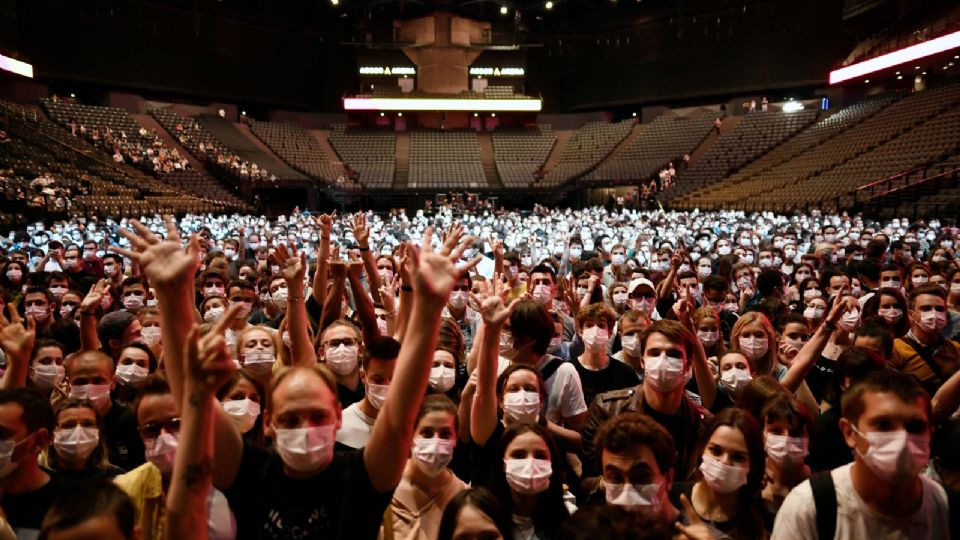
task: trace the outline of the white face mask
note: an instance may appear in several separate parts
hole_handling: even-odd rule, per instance
[[[916,478],[929,461],[929,448],[930,438],[929,434],[911,434],[904,430],[885,432],[874,432],[862,433],[854,427],[854,431],[869,442],[868,452],[862,453],[857,449],[857,453],[868,467],[879,477],[886,482],[897,485],[901,485]]]
[[[78,425],[73,428],[54,431],[54,445],[58,456],[67,461],[72,462],[82,461],[88,458],[92,452],[99,444],[99,430],[95,427],[86,427]]]
[[[809,439],[806,437],[791,437],[784,435],[776,435],[767,433],[765,436],[765,448],[767,456],[775,463],[780,466],[793,466],[801,464],[809,453]]]
[[[214,307],[208,309],[204,316],[204,322],[214,322],[220,319],[224,312],[225,312],[225,308],[221,307]]]
[[[747,358],[752,361],[755,361],[763,357],[767,352],[769,348],[768,339],[767,337],[757,337],[740,337],[738,340],[740,349]]]
[[[806,307],[803,313],[803,316],[808,319],[814,320],[818,320],[823,318],[824,312],[824,307]]]
[[[367,382],[366,385],[366,398],[369,404],[377,410],[381,409],[386,398],[389,389],[389,385],[384,385]]]
[[[439,392],[444,393],[450,390],[454,386],[456,372],[454,368],[452,368],[440,365],[432,367],[429,378],[429,384],[432,389]]]
[[[888,322],[890,324],[894,324],[898,322],[902,316],[902,311],[898,308],[879,308],[878,311],[878,315]]]
[[[230,305],[232,306],[236,304],[240,304],[240,308],[235,317],[237,319],[246,319],[251,311],[252,309],[252,302],[246,301],[234,302],[236,301],[230,301]]]
[[[342,344],[337,347],[332,349],[328,348],[325,354],[325,360],[327,365],[335,374],[342,375],[346,375],[351,373],[357,368],[358,352],[358,345],[349,346]]]
[[[846,332],[852,332],[859,326],[860,320],[860,310],[855,310],[846,312],[837,323],[839,328]]]
[[[671,392],[683,383],[684,373],[684,363],[682,358],[669,357],[665,353],[658,356],[649,356],[644,358],[644,383],[649,382],[652,388],[658,392],[665,394]]]
[[[144,295],[132,295],[124,297],[123,302],[124,308],[128,310],[138,310],[143,306],[144,302]]]
[[[254,425],[261,412],[260,404],[247,398],[239,400],[229,400],[222,403],[224,409],[230,416],[242,433],[248,432]]]
[[[738,489],[747,483],[747,479],[749,472],[749,468],[730,466],[719,461],[704,453],[700,467],[704,479],[713,490],[719,493],[730,493]]]
[[[96,385],[92,383],[87,385],[71,386],[70,391],[70,397],[85,399],[89,399],[98,410],[103,410],[104,406],[110,401],[110,384]]]
[[[702,265],[698,267],[698,275],[701,279],[712,275],[712,267],[709,265]]]
[[[544,284],[538,284],[534,286],[532,296],[535,301],[542,305],[549,303],[553,296],[552,286]]]
[[[605,482],[605,494],[607,504],[621,506],[637,511],[644,516],[650,518],[657,516],[661,510],[661,484],[617,484]]]
[[[503,397],[503,408],[504,414],[516,421],[535,423],[539,415],[541,406],[540,395],[536,392],[521,390],[505,393]]]
[[[285,287],[281,287],[274,291],[271,295],[271,299],[274,304],[281,309],[285,309],[287,304],[288,296],[288,289]]]
[[[741,368],[732,368],[722,372],[720,380],[720,384],[732,393],[737,393],[751,381],[752,377],[749,371]]]
[[[582,331],[582,337],[586,348],[593,353],[599,353],[606,350],[606,346],[609,340],[609,335],[608,331],[597,326],[593,326]]]
[[[582,248],[580,247],[571,247],[569,251],[569,254],[572,259],[579,259],[582,254]]]
[[[619,266],[625,264],[626,259],[625,255],[620,253],[611,255],[611,264]]]
[[[141,333],[141,338],[144,343],[151,346],[156,344],[160,342],[161,335],[161,331],[160,327],[156,326],[148,326],[142,328]]]
[[[947,321],[946,312],[930,311],[920,312],[919,322],[919,326],[924,330],[928,332],[940,332],[946,325]]]
[[[720,332],[715,330],[716,331],[698,331],[697,334],[701,342],[704,347],[711,347],[715,345],[720,339]]]
[[[634,357],[639,356],[640,352],[640,342],[638,334],[634,334],[630,335],[626,335],[621,337],[621,344],[625,352]]]
[[[32,316],[36,322],[41,323],[47,320],[49,316],[49,310],[45,307],[33,305],[25,308],[25,316]]]
[[[454,447],[454,441],[450,439],[443,439],[438,437],[428,438],[424,438],[414,437],[411,451],[411,456],[415,465],[423,472],[431,477],[437,476],[444,471],[452,459]]]
[[[451,293],[449,301],[450,306],[455,309],[461,309],[465,308],[469,299],[469,292],[465,291],[455,291]]]
[[[285,429],[275,428],[275,446],[284,464],[295,471],[302,472],[315,472],[325,467],[332,460],[335,440],[335,423],[326,425],[303,428]]]
[[[549,486],[552,473],[552,464],[550,460],[530,458],[524,459],[504,459],[505,474],[508,483],[513,490],[522,494],[537,494],[546,490]]]
[[[628,297],[627,293],[616,293],[612,295],[614,302],[615,306],[621,306],[625,305],[626,301],[627,301]]]
[[[122,385],[126,386],[139,387],[149,374],[149,369],[135,364],[119,364],[116,369],[116,378]]]
[[[33,438],[29,436],[20,441],[6,440],[0,442],[0,480],[4,479],[12,473],[18,466],[19,462],[12,462],[12,456],[18,446]]]
[[[806,302],[812,299],[822,297],[822,292],[818,289],[806,289],[804,292],[803,297]]]
[[[275,350],[271,348],[262,350],[252,349],[245,351],[243,355],[243,367],[251,372],[258,377],[262,377],[271,372],[276,362]]]
[[[145,441],[146,453],[146,459],[158,468],[162,474],[167,475],[172,473],[174,465],[176,452],[178,447],[178,435],[162,431],[159,436],[155,439]]]
[[[66,371],[62,365],[50,364],[48,365],[38,364],[30,367],[30,378],[34,386],[41,391],[47,391],[60,384],[63,379]]]

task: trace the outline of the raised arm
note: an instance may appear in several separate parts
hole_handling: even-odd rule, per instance
[[[395,337],[399,340],[405,333],[407,324],[410,319],[413,298],[412,277],[408,269],[408,254],[410,250],[409,245],[405,243],[398,246],[399,255],[395,254],[398,265],[398,274],[400,282],[400,303],[396,319],[395,332]]]
[[[316,334],[318,339],[323,333],[324,329],[342,316],[342,302],[345,292],[346,267],[341,261],[337,261],[330,265],[333,281],[333,285],[328,289],[324,283],[324,290],[327,291],[321,315],[321,319],[318,324],[318,330]]]
[[[297,366],[311,366],[316,364],[316,352],[310,340],[305,301],[303,293],[306,266],[306,252],[298,252],[293,245],[289,249],[281,244],[272,256],[281,267],[283,277],[287,285],[288,294],[286,315],[287,327],[291,342],[290,347],[292,365]]]
[[[671,295],[679,268],[681,265],[683,260],[681,252],[676,252],[671,258],[671,263],[669,271],[662,281],[658,283],[656,291],[658,300],[663,300],[667,298]]]
[[[717,384],[709,367],[704,349],[700,340],[697,336],[696,329],[692,319],[692,314],[695,309],[691,300],[687,294],[683,294],[677,312],[678,318],[683,326],[694,336],[692,356],[694,375],[703,406],[707,408],[711,407],[715,401],[717,393]]]
[[[472,403],[469,427],[472,439],[479,445],[484,445],[495,429],[498,421],[498,408],[496,392],[497,365],[500,333],[511,312],[520,299],[514,299],[509,306],[504,306],[504,296],[492,295],[481,303],[481,311],[485,329],[480,347],[477,368],[476,388]],[[480,302],[475,296],[475,301]]]
[[[181,424],[174,466],[166,502],[167,518],[164,534],[165,540],[179,540],[183,538],[194,538],[205,540],[208,535],[207,517],[209,512],[208,497],[212,484],[216,407],[215,391],[228,381],[235,368],[224,337],[220,334],[210,334],[199,340],[199,326],[194,326],[188,338],[183,355],[184,398],[180,405]]]
[[[6,355],[7,361],[7,367],[0,382],[0,389],[11,389],[25,386],[28,372],[28,368],[35,341],[36,331],[35,321],[32,316],[28,317],[26,328],[14,304],[7,304],[7,308],[10,315],[9,321],[0,310],[0,346]]]
[[[947,419],[960,407],[960,370],[958,370],[944,382],[931,399],[931,405],[934,425]]]
[[[171,219],[167,216],[166,223],[168,236],[165,241],[135,220],[130,222],[136,233],[122,228],[120,233],[131,241],[131,249],[111,248],[117,252],[138,261],[154,287],[156,292],[161,320],[161,334],[162,348],[167,378],[175,401],[181,404],[184,392],[183,356],[189,335],[194,325],[194,297],[193,280],[198,264],[199,245],[197,236],[191,237],[186,248],[182,248],[179,233]],[[239,466],[243,451],[242,439],[232,420],[222,408],[217,407],[215,442],[217,459],[214,465],[213,477],[215,486],[223,488],[231,486]],[[235,316],[239,306],[235,305],[229,307],[219,321],[215,323],[212,333],[222,334],[229,323]]]
[[[312,291],[312,296],[318,305],[323,306],[326,300],[330,249],[330,233],[332,224],[332,220],[336,212],[334,211],[331,215],[324,214],[315,219],[319,226],[320,244],[319,242],[317,257],[317,268],[314,275]]]
[[[353,231],[354,237],[359,247],[363,268],[366,271],[370,294],[374,303],[382,303],[380,297],[380,291],[381,283],[379,273],[376,266],[376,261],[374,256],[369,247],[369,230],[366,223],[366,216],[362,211],[353,216]],[[354,295],[357,296],[357,291],[354,287]],[[354,286],[351,279],[351,287]],[[359,301],[357,301],[359,311]]]
[[[440,316],[454,285],[480,259],[476,258],[465,267],[459,269],[455,266],[467,244],[461,244],[455,248],[446,242],[439,254],[430,251],[431,235],[428,228],[421,253],[414,251],[408,259],[414,279],[413,317],[402,340],[395,371],[385,402],[376,420],[368,443],[364,451],[364,461],[372,484],[378,490],[384,492],[394,489],[399,482],[410,451],[416,414],[427,388],[432,361],[438,338]]]
[[[363,264],[355,259],[352,259],[348,265],[347,270],[347,275],[351,289],[352,289],[354,302],[356,306],[357,315],[361,323],[364,342],[369,343],[373,338],[379,334],[375,310],[374,305],[361,280],[361,271],[363,268]]]
[[[98,309],[105,294],[109,294],[110,283],[108,279],[101,279],[91,287],[88,293],[83,300],[80,307],[80,326],[81,350],[85,351],[96,350],[99,348],[99,344],[97,330],[98,321],[96,315]]]
[[[841,301],[839,295],[834,302],[830,312],[812,336],[796,355],[790,365],[787,373],[780,383],[791,392],[798,392],[809,371],[819,358],[837,328],[836,324],[846,311],[860,309],[858,301],[853,296]],[[781,342],[781,347],[791,347],[786,342]]]

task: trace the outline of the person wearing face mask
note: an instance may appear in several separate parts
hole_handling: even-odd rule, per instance
[[[21,262],[15,260],[11,260],[4,265],[0,271],[0,292],[2,292],[4,297],[11,298],[15,298],[20,294],[29,272],[27,265]]]
[[[65,375],[65,370],[63,365],[64,357],[64,348],[62,344],[52,339],[39,338],[33,346],[27,375],[26,386],[49,398],[54,388],[60,385]]]
[[[102,277],[110,282],[111,286],[117,288],[121,285],[124,276],[123,257],[113,253],[107,253],[103,259],[103,272]]]
[[[283,319],[287,306],[287,300],[289,296],[289,292],[287,285],[283,276],[279,275],[270,278],[267,285],[266,300],[262,302],[262,308],[255,311],[249,319],[250,324],[255,325],[267,326],[275,329],[278,328]]]
[[[911,290],[908,299],[910,330],[903,337],[895,339],[893,356],[889,362],[892,368],[906,374],[914,375],[931,395],[941,386],[943,382],[960,368],[960,342],[944,339],[941,333],[947,322],[946,293],[938,285],[926,285]]]
[[[638,375],[642,375],[642,356],[640,344],[640,335],[645,327],[649,326],[651,320],[639,311],[629,310],[618,319],[617,328],[619,333],[621,349],[611,357],[631,367]]]
[[[610,263],[604,267],[602,274],[602,281],[605,286],[609,288],[616,282],[623,281],[623,275],[629,276],[629,270],[627,266],[626,246],[619,243],[612,246],[610,252]]]
[[[373,428],[387,394],[395,368],[400,345],[395,339],[378,335],[366,344],[359,375],[365,389],[363,399],[351,405],[343,410],[342,423],[336,435],[336,442],[349,448],[360,449],[365,447],[372,433]]]
[[[609,419],[600,426],[596,436],[596,451],[601,460],[602,482],[597,490],[588,494],[588,499],[597,502],[604,499],[607,505],[621,507],[637,514],[649,521],[670,525],[680,522],[681,514],[671,501],[669,495],[674,482],[677,456],[672,437],[663,427],[650,417],[636,412],[625,412]]]
[[[654,322],[641,333],[640,338],[644,375],[642,383],[634,388],[619,390],[598,395],[591,404],[582,430],[584,475],[583,487],[588,492],[594,490],[601,474],[593,443],[594,437],[601,424],[609,418],[628,412],[641,412],[650,416],[664,427],[671,435],[676,445],[678,454],[678,475],[685,477],[693,448],[710,413],[690,399],[684,388],[684,378],[686,373],[693,368],[695,349],[702,350],[694,334],[675,321],[664,320]]]
[[[766,460],[763,489],[761,493],[762,506],[761,510],[767,530],[772,529],[774,519],[784,499],[792,489],[810,477],[811,471],[805,460],[809,454],[809,442],[810,434],[813,430],[813,419],[801,403],[789,396],[783,396],[774,399],[765,405],[761,414]]]
[[[207,298],[217,296],[226,297],[226,286],[228,279],[221,269],[209,269],[201,275],[198,281],[199,285],[198,292],[203,298]]]
[[[640,382],[637,372],[625,363],[613,361],[607,352],[611,333],[616,320],[614,312],[608,307],[602,304],[592,304],[578,311],[577,320],[578,335],[584,344],[584,352],[572,362],[580,378],[585,402],[591,404],[595,395],[615,390],[632,387]]]
[[[473,308],[468,305],[473,284],[470,276],[464,276],[455,286],[447,305],[444,310],[443,317],[451,318],[457,322],[466,344],[467,351],[472,347],[473,341],[479,329],[480,321],[480,316]]]
[[[434,353],[434,358],[429,380],[429,392],[433,393],[446,395],[452,399],[459,398],[459,388],[456,387],[458,371],[458,362],[456,350],[452,347],[441,342],[440,346]]]
[[[109,461],[127,472],[144,463],[144,446],[137,429],[136,417],[130,409],[112,400],[111,392],[116,386],[116,371],[113,360],[104,354],[96,351],[85,351],[74,356],[66,366],[66,379],[69,384],[69,394],[70,398],[88,399],[92,402],[103,421],[103,429],[101,435],[107,442]]]
[[[576,507],[564,501],[563,482],[563,458],[547,429],[538,424],[516,423],[505,429],[496,454],[500,461],[492,464],[493,472],[489,486],[492,493],[503,503],[505,512],[513,517],[514,539],[551,539],[566,519],[576,511]]]
[[[32,317],[36,324],[36,335],[40,337],[52,337],[50,334],[50,327],[54,320],[52,312],[55,301],[53,296],[48,289],[41,287],[28,286],[23,296],[24,312],[24,316]]]
[[[341,406],[346,407],[363,400],[365,393],[359,374],[360,358],[364,353],[360,330],[351,323],[344,320],[338,320],[326,328],[320,336],[318,351],[318,359],[327,365],[336,378],[338,398]]]
[[[118,403],[129,405],[135,401],[138,392],[148,375],[155,372],[158,365],[158,361],[152,350],[146,344],[137,342],[130,344],[122,349],[118,360],[115,374],[116,386],[112,393],[113,400]]]
[[[96,339],[92,342],[100,344],[100,350],[117,361],[123,348],[130,344],[142,341],[142,327],[136,316],[124,310],[108,313],[102,317],[96,327]],[[81,338],[87,337],[84,333],[86,329],[82,323],[87,322],[82,320],[81,331]],[[87,338],[84,342],[84,349],[90,349],[87,344],[91,341]]]
[[[393,537],[411,539],[437,537],[443,512],[450,500],[460,492],[467,489],[467,485],[448,468],[457,445],[458,436],[457,421],[457,408],[447,396],[432,395],[426,397],[417,414],[412,450],[399,484],[395,491],[388,511],[384,519],[389,521]],[[386,521],[380,532],[382,536],[387,528]]]
[[[50,444],[55,425],[54,415],[49,402],[39,394],[26,388],[0,389],[0,424],[3,428],[3,434],[0,440],[0,489],[3,493],[3,508],[8,522],[17,538],[34,538],[38,535],[44,515],[56,499],[75,487],[75,482],[52,470],[41,468],[38,458]]]
[[[628,298],[627,287],[627,283],[619,282],[614,282],[608,290],[608,296],[606,299],[607,304],[613,308],[618,316],[623,314],[627,309],[627,302]]]
[[[763,437],[759,423],[748,411],[736,408],[727,408],[715,415],[706,427],[705,434],[694,454],[699,456],[693,482],[676,483],[671,493],[675,501],[682,495],[689,501],[689,508],[716,538],[764,538],[765,529],[761,515],[757,510],[756,501],[761,488],[764,470],[764,454]]]
[[[136,315],[146,304],[147,288],[145,280],[139,276],[131,276],[124,279],[120,286],[120,292],[121,304],[125,310]]]
[[[232,280],[227,289],[228,309],[235,304],[239,306],[235,316],[230,322],[227,330],[226,337],[229,346],[234,347],[236,346],[237,339],[242,332],[249,327],[252,326],[249,322],[249,318],[253,309],[257,304],[257,292],[255,286],[248,281]]]
[[[562,274],[565,275],[569,274],[572,270],[572,266],[582,260],[584,249],[583,243],[579,236],[571,236],[568,239],[562,258],[561,264]]]
[[[543,305],[548,312],[552,313],[557,312],[563,327],[563,340],[568,342],[573,340],[576,333],[574,318],[562,311],[557,309],[554,300],[557,282],[555,270],[550,266],[545,264],[541,264],[534,267],[531,271],[530,281],[531,293],[533,300]]]
[[[116,485],[129,495],[137,509],[137,524],[145,539],[163,538],[167,515],[167,499],[174,471],[174,465],[181,435],[181,408],[176,405],[167,382],[161,375],[154,375],[146,380],[134,410],[147,462],[115,478]],[[237,524],[224,494],[216,489],[210,489],[206,499],[207,512],[206,519],[207,526],[206,537],[210,539],[235,539],[237,534]]]
[[[908,314],[907,301],[900,289],[880,288],[863,306],[863,319],[876,318],[896,337],[904,337],[910,328],[910,322]]]
[[[772,540],[803,538],[885,538],[938,539],[951,537],[949,508],[946,494],[941,486],[920,473],[929,461],[931,432],[930,397],[910,376],[886,370],[876,370],[843,393],[840,426],[846,443],[854,452],[854,462],[815,476],[792,489],[778,512],[772,533]]]
[[[230,380],[217,391],[216,396],[225,411],[235,423],[236,427],[243,435],[244,440],[259,446],[263,446],[262,405],[266,391],[262,381],[246,370],[240,369],[234,373]]]
[[[68,478],[78,481],[112,478],[125,472],[109,462],[106,440],[99,435],[102,431],[102,421],[93,404],[88,400],[68,398],[57,405],[52,445],[48,447],[41,461],[45,466]]]
[[[628,296],[627,305],[630,310],[641,312],[653,321],[662,319],[657,309],[658,297],[654,285],[650,280],[643,278],[633,279],[629,284],[627,288]],[[670,303],[670,308],[673,305],[669,301],[664,304]]]

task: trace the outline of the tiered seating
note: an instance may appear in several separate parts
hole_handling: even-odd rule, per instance
[[[327,184],[335,184],[339,174],[335,167],[326,160],[319,142],[300,126],[292,123],[263,122],[250,119],[249,124],[252,132],[266,144],[282,159],[289,165],[306,174]],[[353,182],[348,181],[345,185],[337,185],[342,188],[357,187]]]
[[[845,130],[868,118],[900,97],[897,93],[884,93],[863,100],[821,120],[727,178],[725,180],[689,194],[678,202],[683,203],[710,197],[712,193],[719,198],[736,189],[737,184],[748,181],[771,182],[791,182],[795,173],[791,172],[789,166],[778,169],[809,149],[824,143]]]
[[[690,154],[708,135],[718,114],[713,111],[698,111],[686,116],[677,116],[673,114],[662,115],[649,124],[643,127],[638,137],[625,147],[613,158],[603,163],[587,175],[586,179],[600,181],[633,180],[644,180],[652,177],[669,162],[678,163],[684,154]]]
[[[499,129],[493,132],[492,141],[495,163],[500,179],[505,187],[528,187],[533,183],[535,173],[541,170],[556,142],[552,129],[550,125],[543,124],[533,129]]]
[[[10,134],[11,141],[0,146],[0,168],[13,168],[14,176],[3,182],[5,193],[29,202],[34,207],[46,207],[46,211],[88,215],[110,213],[120,216],[139,216],[141,212],[180,213],[200,208],[204,211],[222,211],[228,209],[224,204],[200,201],[160,182],[139,170],[126,165],[113,163],[101,150],[46,119],[12,103],[0,102],[0,107],[6,112],[0,116],[4,130]],[[143,198],[155,194],[162,198],[162,204],[152,203]],[[67,198],[62,208],[55,205],[62,192]],[[46,203],[36,204],[36,197],[46,195]],[[51,178],[53,183],[42,187]]]
[[[960,103],[960,85],[955,84],[928,90],[910,95],[890,104],[864,120],[816,145],[812,145],[783,163],[747,180],[710,193],[703,192],[696,197],[688,198],[679,206],[683,207],[699,205],[706,208],[727,205],[742,208],[759,207],[793,209],[847,192],[861,185],[903,171],[897,170],[875,174],[876,170],[862,167],[864,162],[873,159],[886,160],[876,152],[885,144]],[[864,155],[849,168],[843,167],[837,176],[830,172]],[[940,146],[940,151],[953,147]],[[838,181],[840,185],[829,185]]]
[[[540,187],[556,187],[587,172],[610,154],[628,135],[635,124],[635,120],[631,119],[612,124],[603,122],[590,122],[581,127],[569,140],[562,152],[555,168],[547,173],[545,180],[541,183]]]
[[[733,173],[750,162],[779,145],[815,120],[818,113],[816,110],[806,110],[793,113],[775,112],[759,112],[748,114],[730,131],[722,135],[678,180],[676,184],[669,192],[670,197],[675,198],[711,184]]]
[[[412,131],[410,141],[410,151],[409,188],[477,188],[488,187],[480,154],[479,145],[475,131],[470,130],[451,130],[447,131]]]
[[[161,176],[161,180],[171,186],[185,192],[191,193],[202,199],[210,200],[223,201],[233,206],[240,208],[248,205],[235,194],[226,189],[219,183],[211,177],[197,171],[189,170],[187,171],[178,171],[167,174]]]
[[[232,178],[236,185],[240,179],[244,183],[258,180],[263,168],[257,167],[258,174],[254,174],[253,164],[247,162],[217,140],[214,136],[195,120],[181,115],[169,109],[153,109],[148,112],[183,146],[195,157],[213,170],[217,170]]]
[[[368,129],[348,129],[342,124],[334,124],[328,140],[345,165],[354,173],[361,184],[369,188],[379,189],[392,187],[394,179],[396,137],[393,131]]]
[[[126,162],[151,173],[165,173],[189,168],[189,163],[176,148],[168,148],[155,133],[150,133],[136,122],[124,109],[88,105],[44,99],[42,103],[53,119],[102,149],[112,156],[116,153]]]

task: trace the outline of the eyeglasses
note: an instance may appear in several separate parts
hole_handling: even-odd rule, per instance
[[[349,347],[358,345],[357,339],[353,338],[343,338],[341,339],[332,339],[326,342],[324,345],[329,348],[336,348],[342,345]]]
[[[138,428],[143,438],[150,439],[157,439],[163,430],[169,433],[179,433],[182,418],[174,417],[162,422],[153,422],[142,425]]]

